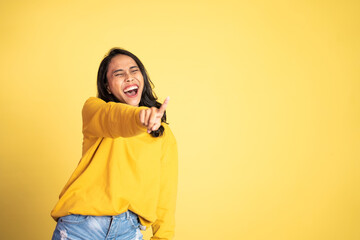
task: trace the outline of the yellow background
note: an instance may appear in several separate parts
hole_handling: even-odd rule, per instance
[[[56,222],[49,216],[62,188],[75,168],[81,156],[82,133],[81,108],[87,97],[96,95],[96,74],[100,62],[107,51],[116,46],[130,50],[142,60],[156,86],[155,90],[161,101],[169,95],[168,119],[179,144],[179,188],[176,221],[176,240],[218,239],[266,240],[360,240],[360,31],[360,1],[234,1],[58,1],[33,0],[29,1],[0,1],[0,77],[1,81],[0,96],[0,191],[0,239],[50,239]],[[145,239],[150,239],[151,229],[144,232]]]

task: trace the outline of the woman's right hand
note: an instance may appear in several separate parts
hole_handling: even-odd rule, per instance
[[[155,107],[153,107],[146,109],[141,110],[139,114],[140,119],[141,123],[145,126],[147,126],[147,132],[149,133],[152,131],[156,131],[161,125],[161,119],[165,111],[169,101],[169,97],[167,97],[162,104],[159,109]]]

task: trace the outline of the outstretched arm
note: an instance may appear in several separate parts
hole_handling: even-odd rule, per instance
[[[141,110],[149,109],[146,107],[136,107],[122,103],[106,102],[99,98],[94,97],[90,97],[85,103],[82,110],[83,122],[83,131],[84,135],[100,137],[109,137],[113,138],[122,137],[131,137],[137,135],[146,131],[147,127],[143,125],[140,121],[139,115]]]

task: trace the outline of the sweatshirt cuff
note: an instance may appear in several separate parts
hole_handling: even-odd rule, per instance
[[[147,126],[143,125],[140,120],[139,114],[141,110],[145,110],[149,108],[148,107],[142,106],[138,107],[137,108],[135,111],[135,117],[136,125],[137,125],[139,130],[146,132],[147,130]]]

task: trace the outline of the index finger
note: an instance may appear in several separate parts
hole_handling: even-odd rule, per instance
[[[159,111],[163,113],[164,111],[165,113],[165,110],[168,104],[170,97],[168,96],[164,101],[162,105],[160,106]]]

